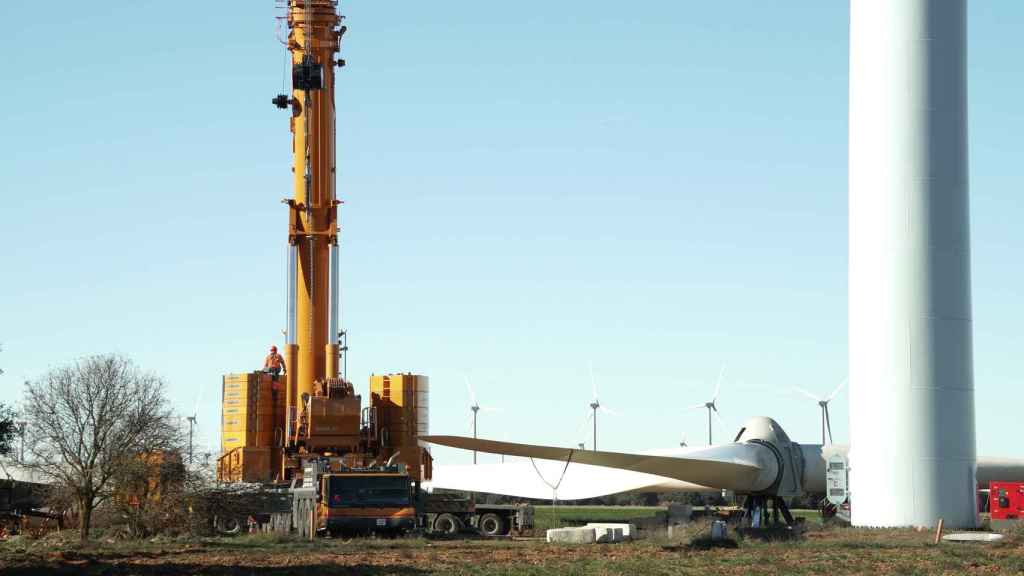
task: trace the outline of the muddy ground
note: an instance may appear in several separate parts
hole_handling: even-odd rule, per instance
[[[178,574],[253,575],[278,574],[313,576],[345,574],[620,574],[1024,574],[1024,538],[1012,534],[1000,544],[932,544],[932,534],[905,530],[862,530],[833,528],[810,531],[801,540],[768,542],[739,538],[734,547],[705,549],[699,527],[674,539],[652,538],[632,543],[582,546],[554,546],[538,540],[481,541],[477,540],[434,541],[417,538],[393,540],[319,540],[312,542],[261,536],[214,539],[183,539],[124,542],[103,540],[84,546],[75,542],[71,533],[52,535],[36,541],[17,540],[0,544],[0,574],[137,574],[151,576]]]

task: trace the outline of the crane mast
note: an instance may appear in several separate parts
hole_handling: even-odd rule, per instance
[[[338,377],[338,201],[336,197],[334,67],[344,63],[336,58],[344,31],[336,0],[288,0],[286,21],[289,29],[287,43],[292,65],[292,91],[290,99],[276,98],[275,104],[292,109],[294,194],[286,202],[289,214],[288,301],[285,359],[288,370],[286,382],[286,434],[289,442],[296,442],[308,417],[303,399],[312,396],[318,384],[324,386]]]

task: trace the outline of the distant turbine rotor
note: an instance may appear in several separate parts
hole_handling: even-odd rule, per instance
[[[616,412],[602,405],[599,400],[597,381],[595,376],[592,361],[589,366],[590,377],[592,386],[592,399],[588,406],[590,409],[588,412],[587,421],[593,424],[593,430],[592,449],[597,451],[597,413],[599,410],[604,413],[613,416],[619,416]]]
[[[823,398],[816,395],[804,389],[797,387],[793,387],[793,390],[816,402],[821,409],[822,437],[822,445],[828,445],[833,443],[830,421],[829,404],[840,392],[847,383],[848,379],[843,379],[837,387],[827,396]]]
[[[479,405],[475,391],[467,375],[463,377],[465,381],[469,397],[469,403],[468,407],[471,413],[467,423],[471,430],[474,438],[477,438],[477,416],[480,411],[487,412],[499,412],[499,409]],[[473,451],[473,463],[477,464],[477,452]]]
[[[184,419],[189,423],[188,450],[188,462],[191,466],[193,462],[193,447],[194,429],[197,425],[197,416],[205,388],[204,386],[200,385],[192,413]]]
[[[703,409],[708,411],[708,444],[710,447],[713,443],[712,426],[713,419],[719,423],[723,428],[728,428],[719,413],[717,405],[717,400],[719,396],[725,371],[725,365],[723,364],[720,370],[711,401],[705,402],[688,407],[687,410]]]

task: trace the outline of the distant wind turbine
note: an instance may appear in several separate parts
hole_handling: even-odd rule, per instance
[[[794,387],[794,390],[817,402],[821,410],[822,436],[822,445],[832,444],[832,437],[828,405],[839,393],[846,384],[848,380],[844,379],[828,396],[822,398],[808,391],[798,387]]]
[[[498,412],[499,410],[495,408],[480,406],[477,399],[475,391],[467,375],[465,381],[469,395],[469,408],[471,411],[471,426],[474,440],[477,438],[477,422],[478,414],[481,410],[485,412]],[[477,465],[477,452],[473,451],[473,463]]]
[[[594,375],[593,367],[591,364],[590,369],[590,375],[591,379],[593,396],[589,405],[589,409],[587,419],[592,422],[593,428],[593,439],[592,450],[597,451],[597,414],[598,410],[612,416],[617,416],[615,412],[606,407],[602,406],[599,400],[596,379]]]
[[[190,466],[193,462],[193,445],[194,429],[197,425],[197,415],[204,391],[204,387],[200,384],[192,414],[184,418],[188,423],[189,427],[188,442],[188,462]]]
[[[725,424],[722,421],[716,404],[720,391],[725,369],[724,364],[720,371],[712,399],[709,401],[691,406],[687,410],[706,409],[708,413],[708,445],[712,446],[712,415],[724,428]]]

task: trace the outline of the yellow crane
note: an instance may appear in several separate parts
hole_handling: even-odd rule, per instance
[[[286,373],[282,379],[260,372],[225,375],[223,382],[222,454],[218,462],[218,476],[224,480],[267,481],[285,482],[301,476],[308,460],[333,459],[334,464],[351,468],[386,461],[397,453],[416,481],[429,476],[429,455],[415,444],[415,434],[425,432],[427,378],[410,374],[381,375],[371,377],[371,404],[365,410],[351,383],[339,376],[340,346],[338,267],[339,202],[336,191],[335,140],[335,70],[345,64],[338,56],[345,29],[335,0],[279,0],[288,33],[283,40],[290,55],[292,91],[272,98],[277,108],[290,111],[293,163],[293,196],[284,200],[288,213],[288,242],[286,343],[283,348]]]
[[[286,525],[308,534],[318,531],[404,531],[417,527],[451,533],[471,525],[490,535],[506,534],[530,516],[518,506],[482,506],[463,498],[427,496],[421,489],[421,482],[432,477],[432,460],[428,450],[418,445],[418,437],[428,435],[428,378],[411,373],[371,375],[369,404],[365,409],[351,382],[339,376],[340,344],[339,308],[338,209],[335,157],[335,69],[345,64],[338,56],[345,31],[336,0],[279,0],[289,32],[283,40],[290,52],[292,91],[272,98],[276,106],[291,113],[294,192],[285,202],[288,209],[287,325],[284,349],[285,378],[262,371],[224,375],[222,391],[222,455],[218,458],[217,476],[220,481],[258,483],[265,487],[243,506],[249,514],[221,519],[237,531],[251,517],[273,517],[281,511],[268,503],[287,493],[285,513],[291,516]]]

